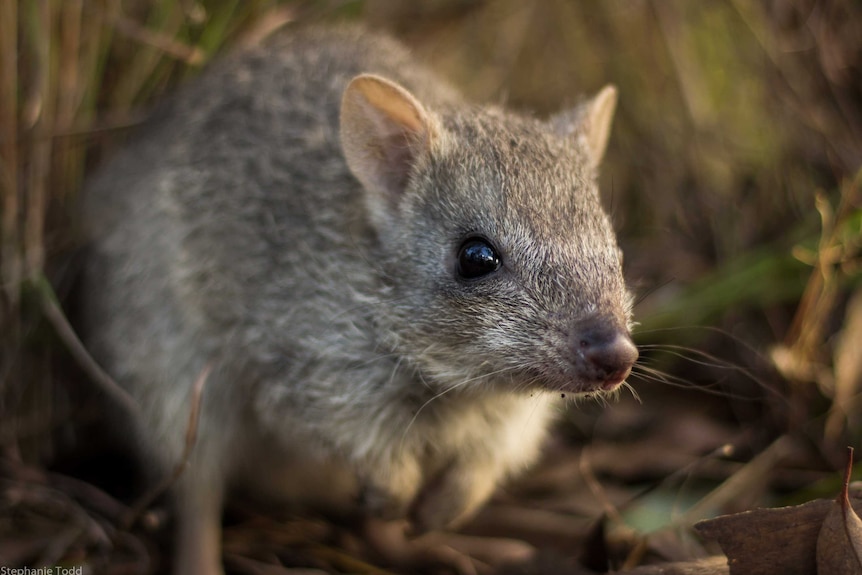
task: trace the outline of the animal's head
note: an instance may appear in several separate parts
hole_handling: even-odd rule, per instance
[[[574,393],[612,390],[625,380],[638,354],[629,336],[631,301],[623,280],[619,248],[596,188],[596,171],[606,148],[617,92],[610,86],[576,109],[545,122],[492,109],[429,109],[403,87],[377,76],[365,75],[354,78],[344,93],[341,114],[341,142],[350,169],[364,187],[367,211],[377,234],[381,267],[388,291],[381,319],[393,337],[392,345],[412,360],[431,383],[441,387],[501,384]]]

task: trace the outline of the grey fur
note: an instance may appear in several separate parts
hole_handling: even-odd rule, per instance
[[[572,354],[580,325],[601,320],[627,333],[630,310],[614,234],[599,201],[589,155],[575,125],[566,135],[549,123],[497,109],[473,107],[412,60],[397,43],[352,29],[291,31],[266,46],[223,59],[157,111],[142,133],[88,182],[85,209],[93,240],[85,277],[85,333],[91,352],[141,404],[140,434],[150,456],[166,470],[179,460],[185,437],[192,384],[207,364],[212,367],[205,389],[198,439],[190,466],[176,487],[180,525],[179,571],[218,573],[218,516],[225,488],[252,483],[282,467],[289,477],[278,486],[290,498],[342,508],[358,504],[372,514],[412,517],[426,528],[442,527],[465,518],[481,504],[501,478],[520,471],[534,460],[558,392],[595,390]],[[407,88],[437,118],[442,134],[430,157],[415,166],[406,190],[383,222],[369,217],[366,193],[347,168],[339,141],[339,103],[349,79],[369,71]],[[457,280],[454,271],[459,243],[470,233],[480,233],[496,243],[505,265],[492,279],[470,283]]]

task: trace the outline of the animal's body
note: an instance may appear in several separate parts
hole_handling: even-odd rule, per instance
[[[148,457],[167,470],[182,458],[195,380],[208,369],[191,463],[174,488],[179,524],[177,573],[219,573],[220,507],[230,487],[274,488],[289,499],[386,517],[409,517],[422,528],[444,528],[469,517],[504,477],[523,471],[535,458],[560,394],[601,393],[620,385],[638,354],[629,338],[630,300],[623,281],[617,243],[596,191],[595,173],[605,147],[615,100],[613,89],[547,122],[489,107],[474,107],[417,63],[398,44],[351,29],[290,31],[265,46],[220,60],[158,110],[139,135],[89,182],[86,192],[87,222],[93,238],[85,275],[85,333],[92,354],[140,403],[139,432]]]

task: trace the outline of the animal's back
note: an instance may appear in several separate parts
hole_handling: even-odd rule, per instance
[[[386,38],[368,36],[357,28],[315,29],[283,35],[262,48],[230,56],[158,109],[142,133],[91,183],[86,198],[88,226],[95,237],[85,290],[99,296],[87,298],[86,329],[94,352],[122,382],[124,373],[136,374],[126,384],[133,386],[141,373],[172,373],[179,364],[191,362],[187,376],[200,367],[199,355],[236,352],[257,356],[263,364],[304,352],[295,345],[304,341],[312,350],[328,338],[360,329],[353,314],[338,326],[337,313],[364,296],[365,283],[374,281],[365,254],[371,232],[364,220],[359,185],[347,169],[339,141],[339,107],[346,83],[360,72],[374,72],[395,79],[432,104],[445,104],[457,99],[452,91],[414,63],[399,45]],[[330,333],[320,333],[320,316],[333,317]],[[328,345],[329,350],[346,352],[354,346]],[[347,277],[351,290],[340,284]],[[153,389],[152,380],[140,384]]]

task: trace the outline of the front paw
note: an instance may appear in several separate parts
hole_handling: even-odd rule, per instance
[[[359,508],[366,516],[386,520],[403,519],[407,517],[412,503],[421,484],[421,473],[418,464],[410,464],[405,460],[398,465],[381,465],[369,466],[366,472],[360,473]]]
[[[450,465],[423,487],[410,509],[410,518],[417,532],[457,527],[471,518],[483,503],[491,496],[499,478],[499,474],[494,471],[492,466],[482,465],[472,465],[457,462]]]
[[[450,547],[445,539],[441,539],[433,534],[418,538],[408,537],[405,521],[384,521],[368,518],[363,525],[363,535],[371,550],[385,563],[411,573],[432,571],[436,573],[442,568],[447,572],[453,572],[459,575],[477,575],[478,571],[470,556]]]
[[[394,493],[388,489],[375,485],[367,484],[360,489],[358,505],[364,515],[381,520],[390,521],[407,517],[411,502],[411,495]]]

